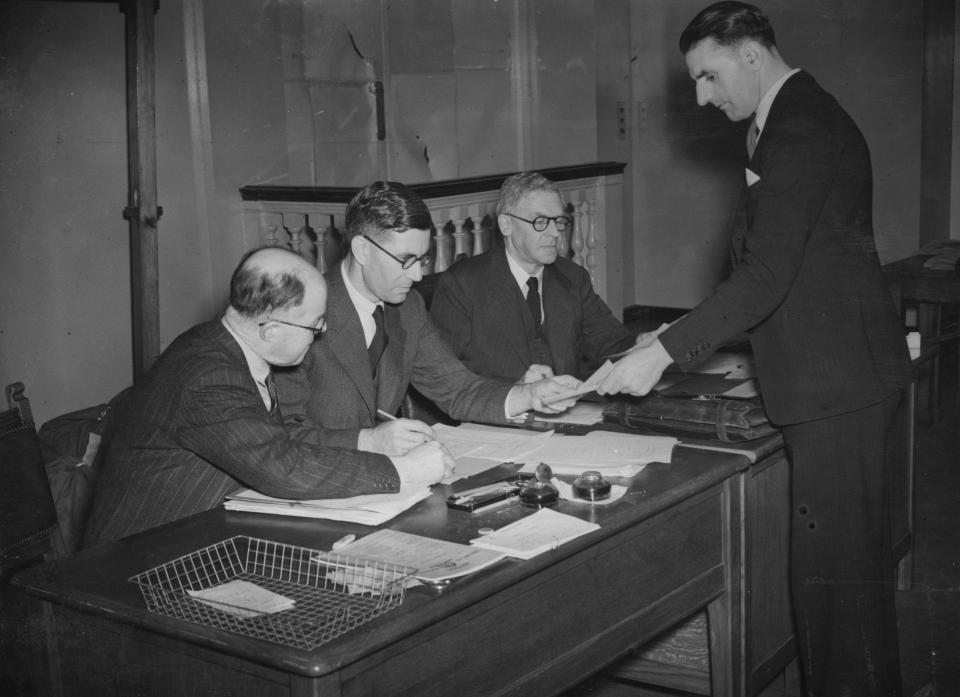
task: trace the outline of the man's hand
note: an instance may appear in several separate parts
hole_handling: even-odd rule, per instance
[[[651,346],[660,334],[671,326],[673,322],[669,323],[663,323],[655,330],[639,333],[635,341],[635,347],[645,348]]]
[[[436,437],[434,432],[430,426],[418,420],[402,418],[382,423],[373,428],[363,429],[359,432],[358,441],[358,450],[381,453],[389,456],[402,455],[419,445],[430,441],[434,441]]]
[[[646,395],[657,383],[665,370],[673,361],[659,340],[655,339],[649,346],[637,348],[616,362],[611,370],[599,384],[596,391],[601,395],[624,392],[638,396]]]
[[[557,396],[566,393],[580,385],[580,381],[570,375],[565,375],[543,379],[533,382],[514,386],[508,395],[507,400],[508,413],[512,416],[517,416],[529,410],[533,410],[551,414],[561,413],[575,404],[575,398],[545,404]]]
[[[523,376],[518,382],[519,384],[532,383],[542,379],[554,377],[554,373],[551,367],[549,366],[538,364],[531,364],[528,368]]]
[[[402,484],[422,484],[427,485],[439,482],[447,482],[452,481],[455,468],[455,461],[446,449],[438,442],[434,440],[419,445],[410,450],[406,454],[390,457],[399,475]]]

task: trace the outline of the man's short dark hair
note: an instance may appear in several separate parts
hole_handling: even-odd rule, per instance
[[[403,232],[409,229],[428,230],[432,229],[432,217],[428,208],[422,199],[408,187],[398,182],[378,181],[365,187],[355,195],[346,208],[345,217],[345,236],[347,242],[359,235],[365,234],[375,238],[382,237],[384,232],[393,231]]]
[[[527,194],[536,191],[549,191],[555,193],[562,198],[559,188],[551,181],[537,172],[529,171],[512,175],[505,180],[501,186],[496,207],[496,211],[498,215],[508,212]]]
[[[680,51],[685,55],[698,43],[708,38],[713,39],[718,45],[730,47],[748,39],[757,41],[769,49],[776,45],[774,31],[766,14],[758,8],[746,3],[729,0],[725,0],[711,5],[703,10],[694,17],[681,34],[679,42]]]
[[[262,316],[277,310],[283,310],[298,306],[303,302],[305,294],[305,285],[303,280],[294,270],[274,272],[264,270],[253,257],[264,248],[289,253],[298,260],[302,259],[293,252],[281,248],[267,247],[252,250],[244,255],[232,275],[230,285],[230,305],[241,315],[253,318]]]

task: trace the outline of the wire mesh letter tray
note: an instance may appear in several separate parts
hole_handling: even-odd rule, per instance
[[[407,567],[243,536],[236,536],[183,556],[130,578],[140,589],[149,611],[296,648],[313,649],[400,605],[413,570]],[[245,581],[294,601],[292,607],[278,612],[256,613],[242,606],[237,608],[198,599],[190,594],[237,580]]]

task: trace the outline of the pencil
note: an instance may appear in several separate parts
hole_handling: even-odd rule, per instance
[[[388,413],[381,409],[377,409],[377,414],[382,418],[386,420],[393,421],[397,420],[397,417],[393,415]]]

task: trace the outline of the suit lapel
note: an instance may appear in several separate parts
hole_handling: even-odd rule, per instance
[[[562,317],[576,317],[577,309],[571,296],[571,287],[569,279],[562,275],[554,266],[544,266],[542,300],[544,307],[544,321],[543,330],[547,339],[548,346],[553,347],[563,346],[570,339],[561,333],[563,323],[558,319]]]
[[[492,343],[496,345],[506,345],[514,352],[524,366],[528,366],[531,360],[527,343],[525,338],[532,329],[522,294],[510,269],[506,257],[505,247],[499,246],[491,252],[486,312],[500,320],[497,326],[501,330]]]
[[[328,286],[328,296],[327,317],[329,329],[320,340],[325,343],[326,353],[338,365],[354,384],[360,396],[374,417],[376,410],[376,398],[368,355],[365,349],[366,343],[358,315],[345,286],[339,264],[326,275]],[[381,366],[390,347],[389,344],[381,361]]]

